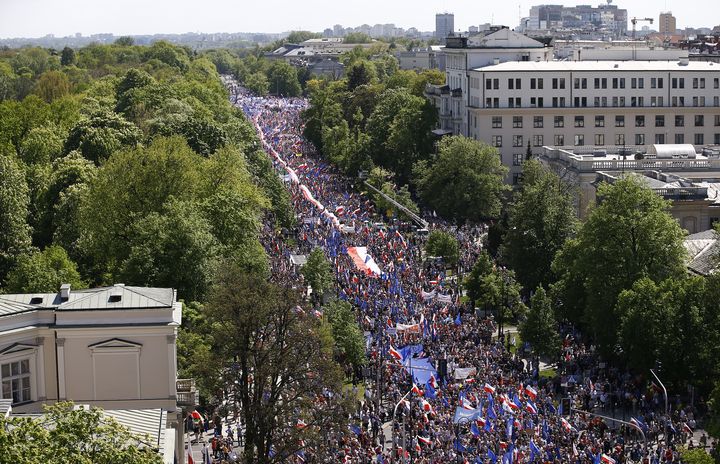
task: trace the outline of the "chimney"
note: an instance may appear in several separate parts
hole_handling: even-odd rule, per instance
[[[71,285],[68,283],[62,283],[60,287],[60,295],[61,301],[67,301],[69,298],[71,289]]]
[[[496,65],[500,64],[500,58],[494,58],[493,60],[493,64]]]
[[[686,57],[684,56],[679,58],[679,65],[682,66],[687,66],[689,63],[689,57]]]

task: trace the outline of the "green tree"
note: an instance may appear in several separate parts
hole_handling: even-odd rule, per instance
[[[465,279],[464,287],[473,305],[477,305],[479,300],[487,301],[490,298],[483,298],[483,286],[484,278],[493,272],[493,264],[488,254],[483,249],[478,256],[470,272]]]
[[[162,213],[153,212],[132,224],[129,239],[124,245],[129,251],[127,258],[122,262],[119,272],[119,277],[129,284],[144,286],[177,288],[180,297],[188,301],[202,300],[208,288],[217,251],[217,242],[211,231],[211,226],[203,216],[198,207],[188,202],[170,201]]]
[[[67,46],[65,46],[61,53],[61,66],[70,66],[75,64],[76,58],[74,49]]]
[[[246,88],[251,91],[260,96],[264,96],[268,94],[270,85],[268,79],[264,73],[260,72],[254,72],[256,73],[249,74],[243,83]]]
[[[110,464],[122,462],[137,464],[162,464],[161,451],[148,438],[135,435],[111,417],[106,415],[98,408],[76,408],[70,402],[62,402],[53,405],[45,406],[43,416],[35,418],[14,417],[8,418],[0,417],[0,449],[4,450],[0,455],[0,464],[35,464],[39,463],[58,464],[73,462],[79,464]]]
[[[296,97],[300,95],[302,91],[300,84],[298,80],[298,76],[296,68],[290,64],[284,61],[274,61],[271,65],[268,71],[267,78],[272,90],[275,95],[279,95],[287,97]]]
[[[585,324],[605,354],[611,354],[617,342],[620,323],[623,315],[616,311],[617,298],[622,290],[631,288],[635,281],[643,277],[659,282],[669,277],[680,276],[685,273],[683,238],[685,234],[675,219],[667,212],[669,204],[633,176],[629,176],[612,184],[601,184],[598,190],[599,203],[590,213],[580,229],[576,238],[567,241],[553,263],[553,270],[560,278],[560,298],[562,304],[572,306],[574,301],[581,301],[583,306],[580,320],[573,321]]]
[[[701,448],[688,449],[686,448],[680,448],[680,462],[684,464],[714,464],[715,460],[708,454],[708,452]]]
[[[708,407],[708,415],[707,415],[705,428],[710,436],[717,438],[720,438],[720,381],[716,380],[715,382],[707,403]]]
[[[4,281],[7,274],[15,264],[18,257],[31,249],[31,231],[28,225],[29,192],[28,187],[22,168],[13,157],[0,154],[0,232],[0,282]]]
[[[442,139],[439,143],[439,156],[432,164],[421,160],[416,167],[416,183],[420,197],[441,216],[461,222],[472,221],[499,217],[503,195],[509,188],[503,181],[507,170],[501,163],[496,150],[483,143],[460,136],[450,136]]]
[[[557,355],[560,349],[561,343],[556,322],[551,304],[551,301],[543,287],[538,287],[531,299],[527,318],[519,325],[519,330],[522,340],[529,343],[535,359],[535,365],[539,373],[539,361],[540,357],[553,357]]]
[[[62,283],[69,283],[74,288],[85,288],[86,284],[81,279],[75,264],[71,261],[66,252],[62,247],[54,245],[48,247],[42,251],[20,256],[14,269],[9,272],[7,279],[7,291],[17,293],[37,293],[57,291]]]
[[[79,150],[84,157],[99,164],[109,158],[112,153],[124,147],[132,147],[137,145],[141,139],[141,134],[138,128],[132,123],[126,120],[119,115],[111,112],[96,114],[80,121],[71,130],[65,144],[65,152],[68,153],[73,150]]]
[[[353,63],[345,71],[347,82],[348,90],[352,91],[359,86],[371,84],[377,77],[377,72],[375,67],[372,62],[365,60],[361,60]]]
[[[306,264],[302,266],[301,271],[306,283],[312,288],[313,298],[315,304],[319,304],[323,295],[333,287],[333,279],[332,268],[330,263],[325,256],[321,248],[314,248],[308,256]]]
[[[434,230],[429,234],[425,248],[426,254],[430,256],[442,257],[447,266],[455,267],[459,258],[459,247],[457,239],[447,232],[439,230]]]
[[[70,84],[67,75],[59,71],[52,70],[42,74],[37,81],[33,90],[35,94],[48,103],[49,103],[70,93]]]
[[[334,299],[324,307],[324,315],[326,319],[331,325],[333,338],[335,343],[335,354],[340,363],[350,365],[356,370],[366,363],[365,346],[365,340],[361,329],[357,322],[357,319],[351,304],[345,301]]]
[[[114,44],[120,46],[133,46],[134,44],[134,38],[130,36],[122,36],[115,40]]]
[[[526,290],[548,285],[555,280],[551,270],[552,261],[567,239],[575,233],[577,221],[572,197],[567,186],[560,180],[556,174],[545,169],[538,161],[530,160],[523,164],[523,180],[521,188],[515,192],[513,202],[509,209],[508,229],[501,250],[503,259],[516,273],[519,281]]]
[[[343,392],[343,373],[333,358],[334,345],[330,328],[317,319],[297,311],[299,295],[289,288],[282,288],[268,281],[265,277],[249,274],[230,263],[219,268],[206,308],[208,323],[212,325],[215,342],[212,349],[215,368],[212,373],[222,387],[219,391],[228,391],[228,401],[237,401],[241,406],[245,427],[244,461],[258,463],[276,463],[304,448],[317,450],[318,456],[328,452],[326,436],[347,429],[348,403]],[[332,395],[333,401],[318,402],[317,398]],[[307,425],[301,428],[296,426],[300,419]],[[272,447],[275,457],[270,457]]]
[[[360,32],[354,32],[346,35],[343,40],[343,43],[350,44],[366,44],[372,42],[372,38],[368,35],[364,33]]]

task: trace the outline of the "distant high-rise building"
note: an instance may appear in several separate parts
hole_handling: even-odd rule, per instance
[[[676,25],[676,18],[672,14],[672,12],[662,12],[659,16],[659,34],[675,34],[677,28]]]
[[[344,36],[344,30],[342,25],[337,24],[333,26],[333,36],[336,37],[340,37]]]
[[[454,30],[454,14],[450,13],[443,13],[439,14],[436,14],[436,21],[435,36],[442,44],[446,44],[446,39]]]
[[[475,34],[479,32],[479,27],[477,26],[469,26],[468,28],[468,32],[471,34]]]
[[[609,3],[601,4],[596,7],[589,5],[578,5],[573,7],[554,4],[552,5],[546,4],[531,6],[529,18],[523,24],[523,29],[534,30],[546,30],[551,31],[565,29],[579,29],[586,30],[591,28],[600,31],[607,32],[616,37],[624,36],[627,32],[628,15],[626,9],[621,9]]]

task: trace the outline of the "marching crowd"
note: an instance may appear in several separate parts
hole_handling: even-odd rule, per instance
[[[305,254],[320,246],[334,266],[338,298],[351,302],[361,315],[372,376],[368,381],[366,396],[347,431],[332,437],[333,455],[318,457],[322,462],[370,463],[395,462],[438,463],[456,462],[481,463],[569,462],[586,464],[633,462],[663,463],[679,461],[678,445],[717,447],[713,443],[692,443],[692,431],[695,425],[695,408],[673,401],[671,419],[665,420],[663,393],[637,378],[599,363],[593,348],[571,327],[563,328],[563,354],[555,378],[536,380],[536,373],[519,357],[520,350],[511,350],[510,338],[493,338],[495,324],[461,305],[457,282],[439,262],[423,259],[424,235],[409,233],[393,224],[378,224],[372,201],[316,153],[303,137],[300,114],[307,104],[301,99],[254,97],[233,83],[227,83],[235,102],[254,124],[276,169],[284,176],[298,221],[292,242],[267,223],[263,230],[263,243],[272,259],[273,280],[298,283],[299,272],[290,261],[290,254]],[[461,246],[460,268],[469,270],[481,250],[486,225],[452,227],[430,216],[431,228],[441,228],[455,235]],[[626,425],[610,428],[606,422],[588,414],[573,411],[569,408],[611,415],[615,409],[633,412]],[[351,256],[356,247],[364,247],[367,255]],[[292,458],[302,463],[303,455]]]

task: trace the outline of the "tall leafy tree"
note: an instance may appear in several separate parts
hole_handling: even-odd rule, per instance
[[[550,357],[558,355],[561,344],[557,326],[551,303],[551,301],[543,287],[538,287],[530,301],[530,307],[527,313],[527,318],[519,325],[519,330],[522,340],[529,343],[533,353],[536,367],[539,372],[539,361],[540,357]]]
[[[42,74],[37,81],[34,88],[34,93],[48,103],[49,103],[70,93],[70,83],[67,75],[59,71],[51,70]]]
[[[515,194],[509,213],[508,227],[501,250],[503,259],[516,272],[519,282],[527,289],[533,289],[541,285],[546,286],[555,281],[551,269],[551,264],[556,254],[562,247],[565,241],[575,233],[577,221],[572,197],[568,187],[552,172],[544,168],[538,161],[531,160],[524,163],[523,170],[523,182],[521,187]]]
[[[67,46],[65,46],[61,53],[61,66],[69,66],[75,64],[76,58],[74,49]]]
[[[0,154],[0,232],[0,282],[4,281],[7,274],[15,264],[18,257],[29,251],[31,244],[31,231],[28,224],[29,192],[23,170],[14,157]]]
[[[459,257],[459,245],[457,239],[447,232],[439,230],[435,230],[430,233],[425,247],[425,251],[428,255],[433,256],[442,257],[444,262],[450,266],[454,266],[457,264]]]
[[[568,240],[553,264],[553,269],[560,277],[561,299],[562,305],[572,305],[579,291],[583,307],[582,320],[590,330],[606,354],[612,352],[616,344],[622,315],[616,309],[617,298],[622,290],[631,288],[635,281],[645,277],[658,282],[670,277],[683,275],[685,271],[683,239],[685,234],[675,219],[667,212],[670,204],[631,175],[612,184],[602,183],[598,190],[598,205],[591,212],[575,238]]]
[[[36,293],[57,291],[62,283],[69,283],[74,288],[83,288],[87,286],[82,280],[74,262],[72,262],[63,248],[55,244],[43,250],[24,255],[19,258],[17,264],[10,272],[7,279],[7,290],[16,293]]]
[[[208,320],[213,328],[215,342],[212,349],[217,364],[223,367],[212,372],[222,391],[228,391],[228,401],[240,403],[245,427],[244,462],[267,463],[283,462],[284,458],[304,449],[315,449],[320,457],[328,445],[326,437],[337,431],[347,429],[347,403],[344,399],[342,371],[333,359],[334,345],[330,328],[298,309],[299,294],[288,288],[282,288],[268,281],[265,277],[246,273],[241,269],[228,263],[220,268],[214,279],[214,285],[206,309]]]
[[[289,97],[296,97],[300,95],[302,90],[298,78],[298,73],[296,68],[287,62],[278,60],[272,63],[268,72],[268,80],[271,90],[274,94]]]
[[[134,147],[140,142],[142,134],[136,126],[115,113],[107,112],[96,114],[80,121],[70,132],[65,144],[65,153],[78,149],[86,158],[99,164],[109,158],[112,153],[124,147]]]
[[[464,283],[464,287],[473,305],[477,305],[479,300],[487,301],[490,298],[484,298],[484,290],[483,282],[485,277],[493,272],[494,267],[489,255],[483,250],[479,255],[472,267],[471,271],[467,276]]]
[[[502,165],[495,149],[483,143],[460,136],[453,136],[442,139],[438,144],[439,156],[432,162],[423,161],[417,164],[415,170],[417,190],[421,198],[441,216],[461,222],[472,221],[498,217],[500,214],[503,195],[510,188],[503,183],[507,169]]]
[[[351,304],[345,301],[334,299],[324,307],[324,316],[331,325],[333,338],[335,343],[335,351],[336,357],[341,363],[350,365],[356,370],[366,363],[365,344],[363,333],[359,325]]]
[[[308,256],[306,264],[302,266],[301,271],[306,283],[312,288],[313,299],[317,305],[320,302],[323,295],[328,291],[332,289],[333,283],[332,266],[325,256],[321,248],[314,248]]]

